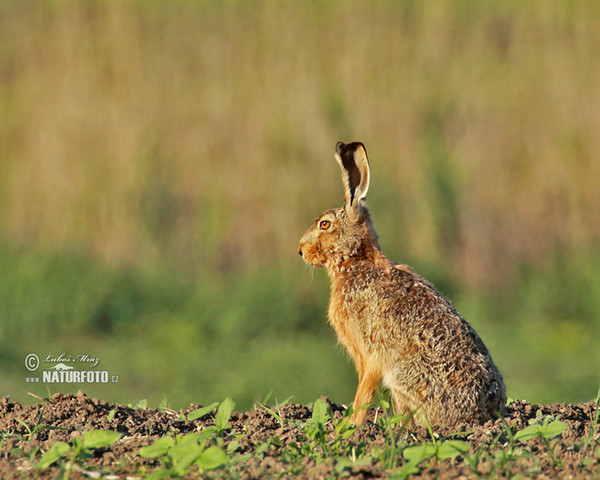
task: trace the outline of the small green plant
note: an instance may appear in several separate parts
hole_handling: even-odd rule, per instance
[[[188,421],[192,421],[204,417],[216,409],[217,409],[214,419],[214,426],[207,427],[202,431],[208,431],[215,432],[222,436],[226,430],[230,427],[229,421],[236,403],[231,398],[226,398],[221,404],[215,402],[211,404],[193,411],[186,416],[182,416],[182,419],[187,419]]]
[[[407,478],[411,475],[419,472],[421,464],[428,461],[433,460],[437,462],[441,462],[450,458],[453,458],[459,455],[464,455],[470,448],[470,444],[459,440],[447,440],[437,437],[429,427],[432,442],[424,442],[418,445],[403,447],[402,454],[403,458],[408,461],[402,467],[398,473],[399,478]]]
[[[542,440],[553,462],[554,466],[561,466],[561,462],[557,460],[554,453],[556,447],[560,442],[560,438],[551,444],[549,441],[561,435],[563,431],[568,430],[568,425],[552,416],[543,417],[539,411],[535,419],[530,420],[530,425],[516,433],[514,440],[524,442],[534,438],[538,438]]]
[[[263,401],[259,403],[260,407],[272,415],[277,421],[282,428],[284,425],[284,421],[283,416],[281,412],[281,408],[290,402],[293,397],[290,397],[280,403],[276,399],[274,408],[268,407],[267,402],[271,395],[270,392]]]
[[[217,402],[212,403],[212,404],[202,407],[191,412],[185,417],[188,421],[192,421],[203,417],[211,412],[220,404]]]
[[[53,445],[48,451],[43,454],[36,467],[39,471],[47,468],[56,462],[60,462],[64,457],[70,457],[62,479],[68,479],[75,463],[82,461],[91,456],[94,450],[111,446],[121,438],[122,434],[114,431],[98,430],[92,430],[87,432],[81,437],[74,437],[72,443],[58,442]]]
[[[594,456],[600,456],[600,435],[598,435],[598,431],[600,418],[600,387],[599,387],[595,403],[594,417],[593,417],[587,437],[582,442],[584,449],[589,450],[589,454],[582,463],[585,467],[590,464]]]
[[[26,436],[28,440],[28,441],[32,439],[34,434],[45,428],[40,425],[43,414],[43,408],[41,408],[36,423],[33,427],[33,429],[28,426],[24,421],[16,417],[16,421],[19,423],[25,428],[27,432]]]
[[[31,441],[36,433],[46,430],[69,430],[64,428],[47,425],[43,425],[41,422],[43,415],[43,408],[42,408],[36,420],[36,424],[31,427],[21,419],[15,417],[15,420],[23,426],[27,432],[23,438],[27,438],[27,442]],[[13,436],[10,434],[5,434],[6,437]]]
[[[214,421],[217,431],[221,436],[224,432],[224,431],[230,427],[229,422],[232,413],[235,406],[235,402],[230,398],[226,398],[219,406]]]
[[[543,419],[542,423],[532,423],[528,426],[516,433],[515,440],[520,441],[526,441],[532,438],[539,438],[548,441],[559,435],[568,428],[567,424],[559,420],[555,420],[551,417],[547,417]],[[532,421],[536,422],[537,420]]]
[[[207,470],[211,470],[227,465],[228,457],[223,448],[227,440],[227,452],[234,452],[239,445],[238,436],[234,434],[225,434],[231,427],[230,422],[231,414],[236,403],[228,397],[220,404],[214,403],[198,409],[187,415],[187,420],[193,420],[203,417],[217,408],[214,420],[214,425],[206,427],[199,433],[190,433],[185,435],[167,436],[160,438],[152,445],[139,449],[139,455],[143,458],[157,458],[163,467],[144,477],[150,479],[159,479],[185,476],[191,467],[196,467],[201,474]]]
[[[532,453],[521,447],[515,443],[515,435],[506,420],[500,416],[503,425],[504,431],[495,436],[489,446],[479,448],[471,454],[465,454],[465,463],[473,473],[479,476],[485,475],[490,478],[494,478],[501,474],[507,477],[511,476],[510,467],[520,460],[532,456]],[[479,469],[483,464],[487,464],[487,469],[485,474]]]
[[[351,437],[357,428],[350,423],[351,409],[347,409],[340,420],[336,421],[332,411],[325,401],[321,399],[317,399],[314,403],[312,417],[306,423],[303,429],[304,434],[309,442],[308,446],[311,450],[316,447],[323,457],[343,455],[347,456],[351,453],[345,449],[344,441]],[[329,432],[326,426],[329,422],[333,422],[333,430]]]
[[[185,476],[192,464],[197,467],[200,474],[207,470],[216,469],[226,464],[228,459],[226,454],[221,448],[214,446],[208,446],[210,436],[215,432],[205,430],[199,434],[191,433],[184,435],[179,435],[174,438],[170,436],[162,437],[153,444],[147,447],[142,447],[139,451],[140,456],[146,458],[157,458],[164,467],[153,472],[145,478],[150,479],[159,479]]]
[[[414,412],[410,415],[384,415],[378,416],[377,424],[383,431],[385,436],[385,440],[383,448],[377,448],[373,449],[372,453],[382,464],[383,468],[388,469],[392,469],[397,468],[401,453],[405,445],[403,439],[406,427],[413,417],[415,413]],[[379,400],[380,407],[386,412],[390,412],[392,410],[390,402],[386,399],[382,397]]]
[[[142,399],[136,404],[134,408],[138,408],[142,410],[147,410],[148,406],[148,402],[147,399]]]
[[[282,441],[277,437],[272,437],[268,446],[261,445],[262,451],[266,451],[270,448],[281,449],[277,456],[288,466],[287,474],[294,476],[303,472],[307,464],[306,459],[317,464],[327,459],[335,458],[335,472],[341,476],[345,470],[364,461],[364,455],[365,451],[364,444],[357,445],[348,440],[356,430],[355,426],[350,423],[351,409],[347,409],[338,421],[330,408],[324,400],[318,399],[314,402],[312,416],[306,423],[297,425],[299,434],[298,442],[291,442],[282,447]]]

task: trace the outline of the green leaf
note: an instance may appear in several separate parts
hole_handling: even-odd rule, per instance
[[[270,446],[268,442],[265,442],[265,443],[258,445],[254,450],[254,454],[255,456],[259,456],[263,454],[266,450],[268,450]]]
[[[443,460],[457,456],[465,453],[469,450],[470,446],[468,443],[462,441],[454,440],[448,440],[443,443],[439,448],[436,455],[439,460]]]
[[[107,421],[111,422],[114,418],[116,413],[116,409],[112,409],[108,414],[107,417]]]
[[[343,440],[348,438],[353,435],[356,430],[354,426],[350,422],[350,417],[346,415],[335,425],[335,431],[337,436]]]
[[[72,449],[67,443],[63,442],[58,442],[53,444],[49,450],[43,454],[40,460],[36,466],[39,469],[43,469],[48,467],[68,453]]]
[[[540,425],[534,424],[521,430],[515,434],[515,440],[526,441],[532,438],[539,437],[541,434],[541,429]]]
[[[199,434],[194,433],[190,433],[177,438],[174,446],[170,449],[169,454],[175,464],[179,464],[180,462],[184,462],[184,458],[188,458],[186,468],[194,461],[204,448],[198,444]]]
[[[123,434],[114,431],[106,430],[91,430],[84,434],[83,439],[83,444],[84,448],[94,449],[99,448],[107,447],[115,443],[121,438]]]
[[[419,463],[428,458],[431,458],[435,453],[435,448],[433,444],[429,442],[426,442],[419,445],[408,447],[404,449],[402,453],[404,458],[408,460],[415,465]]]
[[[325,424],[328,418],[328,407],[325,401],[320,398],[314,402],[312,417],[313,420],[320,424]]]
[[[28,425],[22,420],[18,418],[14,419],[19,423],[24,426],[28,433],[28,435],[31,435],[32,432]]]
[[[198,434],[198,442],[201,443],[205,442],[217,433],[217,428],[214,426],[210,426],[202,429]]]
[[[179,438],[179,443],[182,444],[197,444],[202,436],[198,433],[192,432],[180,437]]]
[[[351,468],[354,464],[351,459],[350,459],[346,457],[340,457],[335,460],[335,465],[334,469],[337,474],[340,475],[344,472],[344,470]]]
[[[193,411],[187,415],[187,419],[188,421],[192,421],[202,417],[206,415],[216,408],[219,405],[217,401],[213,403],[204,407],[202,407]]]
[[[239,441],[237,440],[232,440],[227,446],[227,451],[230,452],[234,452],[239,446]]]
[[[156,470],[154,471],[150,474],[144,477],[145,480],[157,480],[168,479],[172,478],[171,471],[166,469],[159,469],[161,470]]]
[[[395,480],[398,479],[403,479],[401,480],[408,479],[412,475],[418,474],[420,472],[420,468],[418,466],[419,462],[410,461],[403,465],[398,474],[391,477]]]
[[[544,438],[548,440],[555,437],[559,435],[564,431],[568,429],[568,425],[560,420],[556,420],[546,425],[544,425],[541,430],[541,434]]]
[[[229,420],[235,404],[233,400],[229,398],[226,398],[219,407],[217,412],[215,416],[215,425],[219,431],[222,431],[229,427]]]
[[[227,455],[224,451],[217,447],[210,447],[201,454],[196,463],[198,467],[204,470],[209,470],[221,467],[227,463],[228,459]]]
[[[138,453],[141,457],[148,458],[154,458],[159,457],[166,454],[174,444],[173,438],[169,436],[164,436],[156,441],[154,444],[144,447],[140,448]]]
[[[184,454],[178,458],[175,464],[172,469],[173,473],[177,476],[185,476],[187,468],[194,463],[198,459],[201,454],[201,449],[197,444],[195,449],[191,449]]]

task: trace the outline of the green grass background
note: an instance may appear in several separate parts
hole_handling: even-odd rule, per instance
[[[336,401],[350,402],[356,384],[353,368],[326,323],[327,274],[306,267],[296,253],[296,241],[319,213],[342,202],[338,168],[333,159],[334,142],[360,140],[367,145],[373,170],[369,202],[384,250],[393,260],[408,263],[436,284],[479,331],[503,373],[511,396],[541,402],[591,400],[600,382],[600,134],[600,4],[594,1],[484,2],[456,1],[325,1],[289,2],[130,1],[0,2],[0,393],[30,403],[29,391],[39,395],[83,388],[91,395],[128,404],[146,397],[152,405],[166,399],[172,408],[234,397],[241,409],[268,395],[305,402],[326,394]],[[101,358],[100,367],[119,377],[119,384],[82,386],[26,384],[25,355],[91,354]]]

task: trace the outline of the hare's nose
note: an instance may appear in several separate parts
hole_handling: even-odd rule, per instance
[[[303,255],[301,247],[298,247],[298,254],[302,257]]]

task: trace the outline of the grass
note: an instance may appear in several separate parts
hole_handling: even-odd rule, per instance
[[[138,473],[149,479],[180,478],[201,474],[209,478],[239,478],[246,462],[260,462],[266,454],[276,457],[282,462],[284,471],[270,473],[280,476],[295,476],[308,473],[322,463],[329,465],[331,474],[340,479],[350,475],[353,468],[368,464],[376,466],[390,478],[406,479],[425,471],[439,475],[442,464],[449,461],[467,466],[476,478],[496,478],[500,475],[511,477],[515,472],[511,469],[521,461],[540,454],[539,449],[528,441],[537,437],[542,440],[553,463],[554,473],[560,473],[562,466],[552,453],[562,440],[561,435],[569,426],[555,418],[538,416],[526,427],[514,433],[504,420],[504,430],[488,445],[475,447],[469,442],[439,435],[430,429],[431,441],[417,442],[404,431],[410,417],[379,415],[375,427],[385,432],[386,439],[383,444],[373,445],[360,439],[359,433],[364,427],[355,427],[350,424],[351,409],[347,409],[341,416],[335,416],[329,406],[320,398],[312,406],[312,415],[307,421],[285,420],[272,409],[261,405],[281,423],[281,431],[293,436],[297,440],[283,444],[276,435],[265,441],[241,448],[239,443],[247,433],[246,427],[236,430],[229,422],[235,404],[229,399],[203,409],[196,414],[203,417],[210,413],[214,424],[205,426],[197,432],[185,434],[168,434],[136,452],[140,457],[157,461],[154,467],[142,466]],[[80,470],[94,470],[86,467],[86,460],[94,455],[94,451],[113,445],[122,435],[116,432],[92,430],[72,439],[72,443],[58,442],[42,454],[36,467],[41,472],[54,465],[58,467],[63,479],[69,479],[74,465]],[[469,432],[455,434],[464,438]],[[597,438],[592,448],[599,448]],[[528,473],[535,475],[535,468]]]

